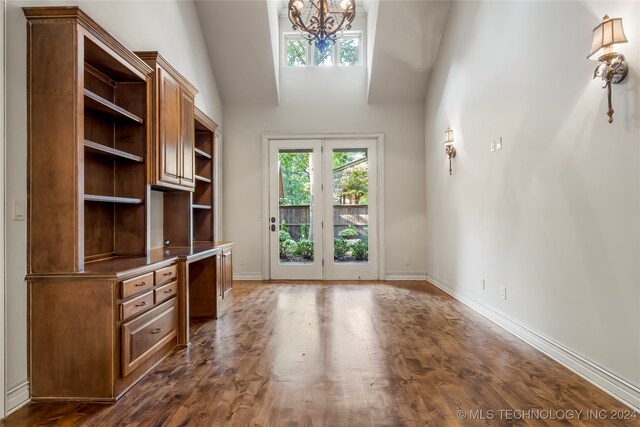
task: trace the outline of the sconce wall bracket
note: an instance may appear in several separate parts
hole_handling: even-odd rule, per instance
[[[452,164],[451,159],[455,157],[456,155],[456,151],[455,147],[451,146],[447,146],[449,147],[446,147],[445,152],[448,157],[449,161],[449,170],[451,176],[452,174]]]
[[[611,94],[611,84],[617,84],[624,81],[628,73],[628,67],[626,63],[624,55],[614,52],[602,56],[597,59],[601,62],[595,69],[593,78],[599,77],[605,81],[603,88],[607,89],[608,105],[608,110],[607,114],[610,118],[608,120],[610,124],[613,122],[613,117],[614,111],[612,107]]]

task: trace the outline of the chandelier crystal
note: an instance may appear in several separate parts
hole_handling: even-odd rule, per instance
[[[293,29],[301,32],[302,36],[306,38],[310,43],[314,43],[321,53],[325,51],[342,35],[343,31],[351,28],[351,24],[355,16],[356,7],[355,0],[289,0],[288,15],[290,20],[293,25]]]

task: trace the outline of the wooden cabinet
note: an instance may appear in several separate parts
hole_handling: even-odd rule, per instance
[[[29,279],[29,301],[31,396],[34,401],[55,400],[76,400],[115,401],[177,346],[178,309],[176,296],[179,283],[175,280],[158,287],[153,277],[165,277],[164,272],[176,270],[176,259],[148,265],[145,258],[130,260],[115,261],[107,260],[92,264],[92,269],[81,275],[32,275]],[[141,267],[127,268],[134,260],[140,262]]]
[[[167,343],[175,339],[177,335],[177,311],[175,298],[153,309],[133,320],[122,325],[122,369],[125,376],[129,374],[151,357],[161,348]]]
[[[197,90],[168,62],[157,52],[136,52],[154,71],[152,77],[151,116],[151,142],[148,156],[151,162],[149,170],[149,178],[151,185],[162,188],[177,189],[192,191],[195,185],[194,166],[194,149],[195,145],[194,122],[194,100]]]
[[[229,301],[233,285],[233,274],[232,253],[231,244],[223,244],[221,252],[216,259],[217,268],[216,273],[216,292],[218,303],[218,311],[225,306]]]
[[[195,143],[194,116],[194,102],[193,97],[188,96],[184,91],[181,98],[181,145],[180,149],[181,165],[181,186],[193,189],[195,185]]]
[[[147,118],[151,68],[104,31],[77,7],[24,8],[27,19],[28,55],[27,85],[29,93],[27,110],[29,127],[28,144],[29,171],[28,176],[28,273],[66,273],[83,271],[85,262],[121,256],[142,256],[146,255],[148,192],[146,181]]]
[[[217,125],[200,110],[196,108],[195,113],[195,189],[191,206],[193,221],[193,241],[198,242],[215,242],[214,227],[214,217],[216,209],[214,201],[215,177],[214,161],[216,141],[215,136]]]
[[[157,115],[157,135],[158,141],[155,156],[151,156],[157,159],[158,165],[152,165],[152,168],[157,167],[158,180],[164,183],[180,185],[180,143],[181,136],[180,132],[181,104],[181,93],[179,84],[171,76],[171,75],[158,66],[156,69],[157,88],[158,92],[156,101]]]
[[[32,7],[23,9],[27,19],[28,157],[28,265],[29,367],[32,400],[76,400],[113,401],[119,398],[177,346],[188,344],[189,284],[202,291],[206,298],[194,298],[194,312],[214,317],[217,312],[217,288],[224,300],[231,288],[231,244],[226,244],[226,256],[214,241],[213,220],[213,163],[216,125],[194,107],[195,88],[156,52],[141,52],[138,57],[112,37],[77,7],[73,7]],[[183,191],[166,191],[164,201],[165,238],[175,233],[175,244],[155,250],[148,248],[151,186]],[[200,267],[186,268],[190,262],[201,262]],[[203,244],[196,249],[193,236]],[[213,261],[219,253],[220,263]]]
[[[223,297],[229,294],[232,289],[233,283],[233,275],[232,252],[230,248],[228,249],[224,249],[222,253],[222,264],[223,268],[222,275],[222,279]]]

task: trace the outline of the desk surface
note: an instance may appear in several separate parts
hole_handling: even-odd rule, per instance
[[[188,263],[193,262],[216,255],[233,246],[233,242],[198,242],[189,247],[181,247],[161,248],[150,250],[146,257],[122,257],[103,260],[85,264],[84,272],[52,274],[35,274],[27,275],[27,279],[41,277],[72,277],[82,276],[98,278],[114,278],[119,280],[126,277],[145,273],[171,264],[179,260],[184,260]]]

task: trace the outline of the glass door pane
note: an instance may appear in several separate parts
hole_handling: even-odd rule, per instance
[[[367,263],[369,259],[369,209],[368,202],[369,196],[368,163],[367,149],[339,149],[332,152],[333,196],[333,228],[334,250],[333,258],[335,263]]]
[[[313,226],[313,205],[314,199],[311,189],[314,176],[313,163],[313,150],[279,150],[278,154],[279,188],[279,217],[278,221],[279,231],[279,263],[313,263],[315,256]]]

